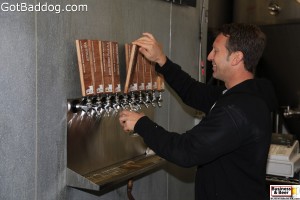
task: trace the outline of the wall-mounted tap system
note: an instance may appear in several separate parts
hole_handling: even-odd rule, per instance
[[[102,117],[107,117],[118,114],[120,110],[125,109],[134,111],[138,111],[142,109],[142,105],[149,109],[149,106],[156,107],[156,106],[161,107],[163,100],[162,95],[162,91],[151,90],[153,91],[143,91],[131,92],[128,94],[106,94],[94,96],[88,96],[78,99],[68,100],[68,111],[75,113],[82,111],[88,116],[101,118]]]
[[[162,96],[161,92],[155,91],[147,92],[132,92],[128,94],[121,94],[83,97],[78,99],[72,99],[68,100],[68,109],[67,114],[68,118],[67,131],[67,184],[72,187],[99,191],[112,186],[121,182],[126,182],[147,172],[155,170],[165,163],[165,160],[154,154],[144,143],[142,138],[137,134],[130,134],[123,131],[118,122],[118,112],[123,109],[127,109],[144,113],[149,117],[153,119],[154,111],[155,107],[161,106]],[[155,104],[154,108],[151,103]]]
[[[141,137],[134,133],[124,133],[119,124],[118,115],[120,111],[125,109],[137,112],[144,112],[148,117],[153,118],[154,108],[162,106],[162,93],[164,90],[163,79],[154,70],[154,64],[144,58],[138,51],[138,47],[134,45],[126,45],[127,67],[127,73],[125,86],[123,93],[121,90],[118,55],[118,46],[116,42],[89,40],[76,40],[82,93],[82,97],[68,100],[68,107],[67,114],[68,118],[67,135],[67,179],[68,185],[73,187],[91,190],[99,190],[123,181],[130,181],[132,184],[132,178],[148,171],[156,168],[164,163],[164,159],[157,156],[145,145]]]

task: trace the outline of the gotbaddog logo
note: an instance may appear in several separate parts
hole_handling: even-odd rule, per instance
[[[292,200],[300,200],[300,185],[270,185],[270,200],[285,200],[287,199]]]

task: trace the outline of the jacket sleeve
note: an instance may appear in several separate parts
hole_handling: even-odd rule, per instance
[[[145,116],[140,119],[135,126],[135,131],[141,136],[142,136],[146,144],[157,154],[169,161],[184,167],[190,167],[204,164],[214,160],[220,156],[230,152],[241,145],[241,139],[239,136],[237,124],[236,124],[231,115],[229,110],[223,107],[215,107],[200,123],[190,130],[182,134],[179,134],[167,131],[153,122],[147,117]]]
[[[164,76],[165,80],[172,89],[177,93],[184,103],[194,108],[202,111],[207,113],[211,107],[213,105],[224,89],[223,87],[210,86],[203,83],[199,82],[194,79],[188,74],[182,70],[180,66],[172,62],[171,60],[167,59],[166,63],[161,67],[158,65],[156,65],[156,71]]]

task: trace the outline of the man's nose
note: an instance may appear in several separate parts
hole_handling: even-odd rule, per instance
[[[208,54],[207,59],[208,61],[212,61],[213,57],[212,55],[212,51]]]

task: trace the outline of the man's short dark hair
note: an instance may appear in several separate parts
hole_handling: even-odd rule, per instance
[[[244,56],[244,61],[245,67],[249,72],[255,73],[256,67],[261,57],[265,47],[266,39],[265,35],[258,26],[250,24],[236,23],[232,23],[230,24],[225,24],[219,29],[219,33],[221,33],[228,38],[226,46],[230,54],[237,51],[241,51]]]

